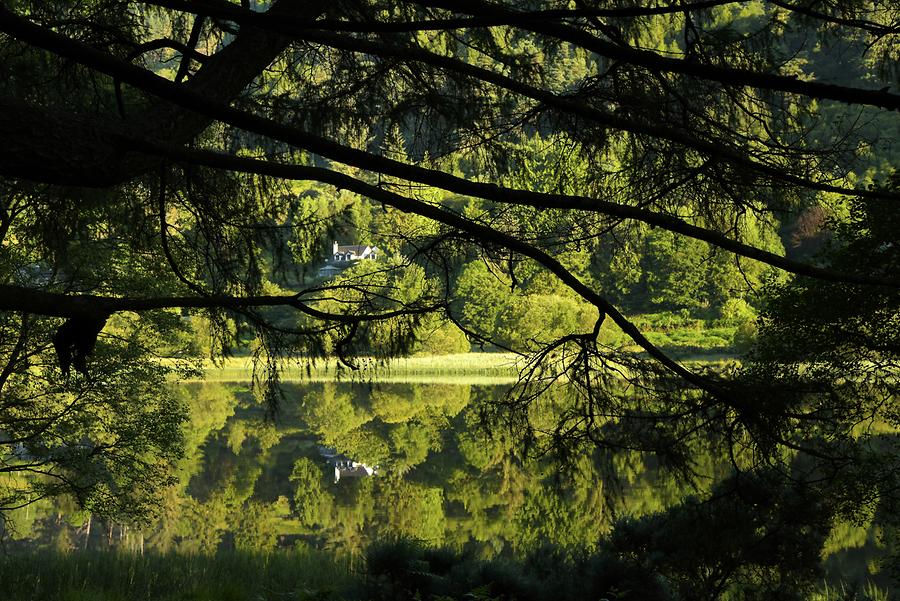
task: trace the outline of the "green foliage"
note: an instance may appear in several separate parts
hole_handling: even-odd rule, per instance
[[[516,299],[501,317],[503,325],[498,332],[498,339],[514,348],[528,348],[541,343],[548,343],[569,333],[590,331],[597,316],[597,310],[584,303],[567,296],[529,294]]]
[[[458,450],[467,464],[479,471],[485,471],[496,464],[502,459],[505,449],[500,441],[487,435],[479,429],[471,414],[467,414],[467,421],[466,428],[460,429],[456,434]]]
[[[532,293],[529,288],[523,291],[513,289],[508,275],[482,261],[475,261],[464,265],[457,279],[454,301],[460,308],[459,312],[463,324],[494,342],[507,347],[518,349],[532,348],[542,343],[547,343],[573,332],[590,331],[597,316],[596,309],[570,295]],[[535,286],[540,290],[541,284]]]
[[[431,450],[440,450],[440,432],[431,424],[426,424],[416,421],[398,424],[389,431],[390,444],[392,451],[392,463],[400,472],[423,463]]]
[[[182,426],[187,416],[183,400],[167,381],[173,369],[161,365],[148,356],[144,344],[148,337],[164,332],[132,328],[115,337],[103,335],[97,344],[88,377],[78,374],[60,375],[52,350],[32,339],[30,365],[12,365],[4,386],[5,409],[0,417],[0,425],[7,440],[22,442],[15,456],[9,457],[5,472],[11,476],[0,488],[0,506],[11,507],[43,496],[70,495],[80,507],[101,515],[140,520],[152,515],[158,490],[173,482],[175,465],[183,449]],[[21,325],[16,318],[7,314],[0,326],[7,335]],[[33,321],[28,326],[32,333],[48,327],[47,322]]]
[[[736,329],[732,341],[732,345],[738,352],[745,353],[753,348],[757,340],[758,330],[755,319],[745,321],[739,324]]]
[[[594,504],[566,498],[575,491],[555,491],[551,484],[528,495],[523,505],[515,515],[518,522],[516,548],[521,551],[532,551],[547,544],[551,540],[562,549],[592,550],[606,530],[602,498],[588,494]],[[595,483],[598,488],[603,487]]]
[[[250,501],[243,507],[233,528],[234,532],[234,545],[236,549],[243,551],[270,551],[275,549],[278,543],[279,533],[279,518],[287,514],[290,510],[287,499],[282,497],[274,503],[264,503],[256,501]]]
[[[756,312],[744,299],[734,298],[726,301],[722,306],[720,310],[720,322],[726,325],[736,326],[740,327],[744,323],[756,321]]]
[[[420,327],[417,334],[418,341],[416,354],[427,355],[443,355],[463,353],[470,351],[471,345],[465,334],[452,323],[436,320],[430,320],[430,322],[423,323]]]
[[[707,249],[702,242],[679,237],[666,230],[654,230],[648,237],[645,259],[646,285],[650,302],[654,305],[666,308],[679,307],[694,309],[708,307],[710,299],[704,286],[707,281],[704,271],[701,266],[705,261],[705,253]]]
[[[491,339],[497,336],[500,325],[499,321],[501,313],[507,306],[511,292],[509,281],[500,273],[492,270],[488,264],[482,261],[474,261],[464,266],[456,279],[456,285],[453,296],[455,302],[460,308],[457,312],[465,325]]]
[[[323,488],[323,481],[324,477],[323,470],[309,458],[303,457],[295,462],[290,475],[290,481],[295,487],[293,498],[293,510],[303,525],[310,527],[323,522],[328,510],[328,505],[333,502],[330,496]]]
[[[382,500],[386,507],[387,519],[391,534],[422,542],[431,546],[439,545],[443,542],[445,527],[445,516],[443,506],[443,491],[439,488],[426,487],[399,480],[385,483],[381,490]]]

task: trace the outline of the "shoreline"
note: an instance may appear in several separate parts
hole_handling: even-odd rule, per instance
[[[280,380],[285,383],[328,382],[434,383],[484,385],[500,385],[516,383],[519,376],[519,366],[523,364],[523,358],[511,353],[471,352],[448,355],[433,355],[398,358],[388,360],[366,357],[356,359],[358,370],[352,370],[342,365],[335,359],[317,360],[306,363],[301,359],[287,362],[283,365]],[[229,357],[216,364],[209,360],[203,361],[202,376],[178,380],[183,383],[214,382],[244,382],[253,380],[253,359],[248,357]],[[709,364],[738,361],[737,355],[706,352],[691,354],[676,358],[680,363],[697,364]]]

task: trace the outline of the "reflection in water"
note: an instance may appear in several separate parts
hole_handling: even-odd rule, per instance
[[[379,472],[377,466],[369,466],[365,464],[349,458],[331,447],[318,446],[320,456],[326,459],[329,465],[333,467],[334,471],[334,483],[337,484],[343,479],[361,478],[373,476]]]
[[[697,483],[689,488],[657,468],[651,457],[623,451],[609,456],[596,451],[567,459],[564,469],[549,458],[521,458],[520,443],[511,432],[484,433],[477,408],[504,393],[504,387],[439,384],[357,384],[320,382],[286,385],[282,413],[273,421],[265,419],[263,410],[243,385],[215,383],[187,384],[174,389],[190,407],[192,419],[185,429],[185,452],[173,485],[162,495],[156,520],[139,529],[116,524],[99,524],[64,500],[43,501],[11,514],[18,544],[62,549],[115,547],[137,550],[204,552],[233,548],[259,550],[301,545],[355,555],[373,541],[405,537],[467,551],[483,559],[503,554],[522,555],[548,543],[565,549],[596,549],[618,518],[651,514],[677,504],[691,494],[702,495],[727,473],[728,466],[698,448],[695,466]],[[840,529],[842,541],[829,540],[826,549],[836,557],[875,544],[872,528]]]

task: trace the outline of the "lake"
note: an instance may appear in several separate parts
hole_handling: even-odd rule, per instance
[[[245,383],[201,382],[172,386],[190,408],[191,418],[185,428],[185,451],[172,486],[163,492],[157,516],[144,526],[107,523],[80,512],[67,499],[45,500],[11,513],[13,531],[7,535],[10,548],[93,549],[117,548],[137,552],[210,552],[233,549],[256,551],[298,546],[323,550],[357,558],[372,541],[410,538],[488,558],[502,556],[521,557],[546,544],[574,551],[595,549],[618,519],[661,511],[691,494],[703,494],[728,469],[724,462],[710,456],[697,457],[700,476],[691,485],[658,468],[652,456],[629,452],[611,454],[590,450],[558,462],[552,456],[525,456],[518,433],[501,429],[486,433],[481,409],[504,396],[509,385],[321,381],[285,384],[278,413],[271,419]],[[877,537],[873,527],[840,525],[826,544],[825,563],[833,577],[847,580],[865,578]]]

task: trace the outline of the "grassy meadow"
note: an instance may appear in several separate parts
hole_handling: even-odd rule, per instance
[[[352,370],[333,359],[317,361],[306,364],[296,361],[285,365],[281,377],[284,382],[301,382],[328,381],[338,379],[406,383],[432,383],[490,385],[512,383],[517,379],[517,356],[511,353],[463,353],[447,355],[418,356],[388,360],[369,358],[356,359],[358,370]],[[199,381],[215,382],[244,381],[251,379],[253,371],[253,360],[247,357],[230,357],[215,365],[208,363]]]

